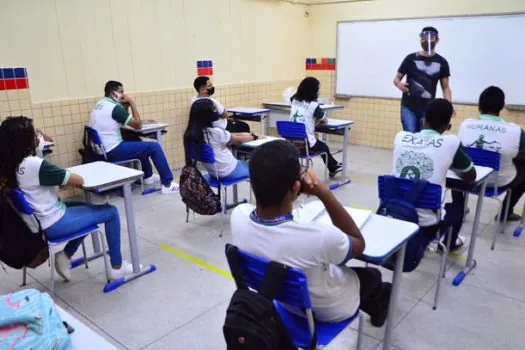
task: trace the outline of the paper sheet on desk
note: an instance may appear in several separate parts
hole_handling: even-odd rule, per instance
[[[316,201],[308,204],[302,207],[295,209],[293,213],[295,220],[301,223],[308,223],[312,221],[320,222],[331,225],[333,224],[328,214],[325,209],[324,205],[320,201]],[[345,208],[359,228],[362,229],[373,213],[369,210],[358,209],[345,207]]]
[[[259,139],[247,142],[243,144],[243,146],[254,147],[254,148],[262,145],[262,144],[276,140],[282,140],[282,138],[277,137],[265,136],[264,137],[260,137]]]

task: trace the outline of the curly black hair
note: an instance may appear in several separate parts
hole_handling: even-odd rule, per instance
[[[24,116],[12,116],[5,119],[0,125],[0,191],[5,195],[11,189],[18,187],[16,172],[23,159],[29,156],[36,154],[36,149],[38,145],[37,135],[34,127],[32,119]]]

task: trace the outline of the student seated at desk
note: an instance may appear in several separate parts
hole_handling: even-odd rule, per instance
[[[291,121],[305,124],[308,138],[309,150],[312,152],[324,152],[328,156],[322,156],[324,163],[327,165],[330,177],[334,177],[338,172],[342,171],[342,163],[337,162],[330,152],[329,146],[316,138],[315,131],[316,124],[327,122],[325,113],[320,107],[318,100],[320,88],[320,83],[315,77],[306,77],[300,84],[295,95],[291,99],[291,104],[290,119]]]
[[[232,240],[235,245],[246,252],[300,269],[306,274],[314,315],[318,320],[326,322],[337,322],[349,318],[359,309],[370,315],[372,326],[381,327],[384,323],[387,316],[392,284],[381,281],[381,272],[374,268],[348,267],[344,265],[351,259],[361,255],[365,248],[365,241],[360,231],[346,210],[312,170],[302,169],[299,160],[300,153],[292,143],[284,140],[277,140],[265,144],[255,149],[250,162],[250,179],[257,205],[243,204],[235,208],[231,217]],[[318,197],[323,203],[334,225],[315,222],[304,224],[295,221],[292,213],[293,203],[301,193]],[[291,312],[303,315],[301,311],[289,307]]]
[[[192,98],[192,104],[196,101],[202,99],[210,99],[215,105],[219,118],[218,120],[213,123],[214,127],[220,127],[227,130],[231,132],[251,132],[248,124],[244,122],[240,121],[236,121],[228,119],[229,114],[223,105],[217,100],[211,97],[215,94],[215,89],[210,78],[206,76],[198,76],[194,81],[193,85],[198,95]]]
[[[91,119],[90,126],[97,131],[102,141],[103,146],[109,161],[121,161],[133,159],[139,159],[142,165],[142,169],[144,173],[144,184],[148,185],[160,181],[162,185],[161,190],[161,194],[171,194],[178,193],[178,184],[173,181],[173,175],[161,146],[158,142],[146,142],[124,141],[121,134],[120,126],[127,125],[137,130],[142,129],[142,122],[138,111],[134,102],[129,96],[124,93],[123,85],[119,82],[115,81],[108,81],[105,86],[105,97],[97,102],[91,114]],[[122,103],[128,104],[131,108],[132,114],[128,113],[122,106]],[[150,161],[151,159],[160,175],[154,174]]]
[[[448,169],[454,170],[460,178],[469,183],[474,182],[476,178],[476,171],[470,158],[465,152],[458,137],[454,135],[442,135],[451,128],[450,120],[454,112],[452,104],[444,99],[436,99],[427,104],[422,131],[415,133],[404,131],[398,133],[395,138],[393,165],[393,174],[398,177],[419,180],[424,180],[442,187],[444,196]],[[439,219],[434,211],[425,209],[417,209],[421,229],[419,233],[425,237],[425,246],[435,238],[437,230],[444,232],[451,226],[453,227],[452,234],[451,251],[459,249],[464,243],[462,239],[457,239],[463,222],[464,208],[462,204],[454,201],[443,206],[444,215]],[[410,250],[410,243],[417,240],[412,240],[408,242]]]
[[[57,194],[57,186],[80,186],[84,183],[82,177],[56,166],[41,158],[36,156],[38,138],[31,119],[21,116],[8,118],[0,125],[0,192],[3,197],[7,196],[10,189],[18,188],[23,192],[27,201],[31,206],[46,236],[52,239],[57,239],[96,224],[104,223],[112,269],[108,272],[111,279],[117,279],[133,272],[131,264],[122,260],[120,242],[120,218],[117,208],[108,204],[104,205],[92,205],[80,202],[62,202]],[[85,236],[67,243],[64,250],[56,254],[55,267],[58,274],[66,281],[71,280],[70,262]]]
[[[510,200],[508,216],[508,221],[518,221],[522,218],[512,210],[525,191],[525,165],[522,158],[525,151],[525,134],[519,125],[505,121],[500,114],[505,105],[505,93],[498,87],[490,86],[481,93],[478,106],[481,116],[477,119],[466,119],[461,125],[458,135],[464,146],[492,151],[500,153],[500,168],[497,183],[498,189],[511,189],[511,196],[507,193],[501,211],[500,220],[504,222],[505,204]],[[464,197],[462,193],[453,191],[453,195],[456,201],[464,202]],[[491,187],[496,185],[493,180],[486,186]]]
[[[189,120],[187,128],[184,134],[184,145],[187,156],[188,150],[193,145],[198,148],[205,143],[209,144],[213,149],[215,160],[215,164],[205,164],[207,170],[210,175],[226,180],[231,179],[236,179],[248,176],[248,167],[246,163],[235,158],[228,146],[233,145],[240,144],[257,139],[256,135],[248,133],[231,133],[223,128],[213,124],[220,118],[215,105],[211,99],[201,99],[194,102],[191,107]]]

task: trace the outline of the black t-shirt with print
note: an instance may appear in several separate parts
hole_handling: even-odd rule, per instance
[[[409,92],[403,93],[402,100],[403,105],[413,110],[424,110],[428,101],[435,98],[437,85],[441,78],[445,78],[450,76],[450,72],[449,65],[445,58],[438,54],[428,57],[422,55],[418,52],[407,55],[399,67],[398,72],[407,76],[407,80]]]

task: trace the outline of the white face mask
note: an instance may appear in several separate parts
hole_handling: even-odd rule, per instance
[[[121,102],[122,94],[117,91],[114,91],[113,93],[113,97],[112,97],[114,101],[119,102]]]

